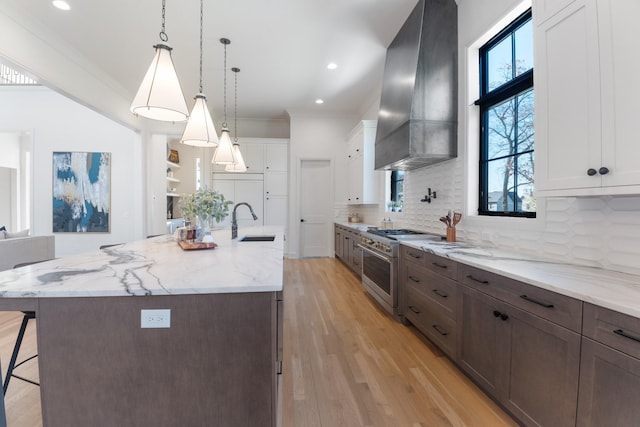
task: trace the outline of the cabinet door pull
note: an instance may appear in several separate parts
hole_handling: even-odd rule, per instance
[[[449,335],[447,334],[449,333],[445,331],[438,325],[432,325],[432,328],[436,330],[437,332],[443,336]]]
[[[420,283],[420,280],[410,275],[407,277],[412,281],[416,283]]]
[[[621,329],[617,329],[613,331],[616,334],[628,339],[638,342],[640,342],[640,338],[629,334],[625,332]]]
[[[445,269],[449,268],[448,267],[447,265],[441,264],[437,262],[432,262],[432,266],[433,265],[440,268]]]
[[[521,298],[527,301],[541,306],[547,308],[554,308],[554,305],[552,304],[545,303],[529,297],[526,295],[520,295],[520,299]]]
[[[493,312],[494,317],[498,318],[498,316],[501,320],[506,321],[509,317],[508,315],[500,312],[501,311],[495,310]]]
[[[418,259],[422,258],[422,256],[420,255],[415,254],[412,252],[407,253],[413,258]]]
[[[611,171],[606,167],[602,167],[598,169],[599,174],[604,175],[608,174]]]
[[[590,176],[594,176],[598,173],[597,172],[595,169],[591,168],[590,167],[587,171],[587,175]]]
[[[472,275],[467,275],[466,277],[471,280],[482,284],[489,284],[489,281],[476,278]]]
[[[420,314],[420,310],[418,309],[414,306],[409,306],[409,309],[416,314]]]
[[[433,289],[432,292],[436,294],[438,296],[444,298],[448,298],[448,294],[444,293],[443,293],[437,289]]]

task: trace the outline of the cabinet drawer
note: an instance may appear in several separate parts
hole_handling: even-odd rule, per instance
[[[585,303],[584,308],[584,320],[583,335],[636,358],[640,360],[640,319],[604,308]]]
[[[406,261],[418,264],[438,274],[455,280],[457,277],[457,265],[458,263],[449,259],[436,255],[417,249],[406,246],[401,246],[403,259]]]
[[[430,299],[434,303],[444,308],[450,317],[455,318],[455,311],[457,303],[457,287],[455,282],[435,274],[429,270],[423,267],[411,264],[407,264],[406,269],[406,284],[407,288],[412,288],[416,291],[421,293],[424,298]]]
[[[449,316],[448,312],[441,306],[435,303],[414,286],[407,286],[407,306],[404,315],[419,330],[442,350],[446,354],[453,359],[455,359],[456,328],[455,320]]]
[[[582,302],[573,298],[569,297],[499,275],[466,265],[460,264],[458,268],[458,281],[468,286],[534,314],[579,333],[582,325]]]

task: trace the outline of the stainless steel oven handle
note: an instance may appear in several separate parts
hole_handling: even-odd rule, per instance
[[[374,251],[367,247],[360,244],[358,244],[358,247],[379,258],[390,264],[392,263],[392,259],[384,256]]]

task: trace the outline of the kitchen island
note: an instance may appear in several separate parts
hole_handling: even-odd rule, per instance
[[[237,426],[275,425],[277,409],[277,386],[282,357],[282,307],[284,234],[280,228],[260,227],[241,230],[241,234],[276,235],[274,242],[242,242],[230,239],[230,230],[215,231],[213,235],[218,247],[214,249],[185,251],[169,236],[162,236],[50,261],[0,273],[0,310],[36,311],[43,426],[195,426],[214,425]]]

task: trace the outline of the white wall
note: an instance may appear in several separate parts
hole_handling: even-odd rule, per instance
[[[458,228],[458,239],[491,245],[550,258],[555,260],[640,274],[640,205],[640,197],[557,198],[538,201],[537,219],[496,218],[478,217],[475,213],[476,206],[472,201],[476,198],[477,190],[474,167],[477,160],[469,156],[469,147],[477,143],[477,131],[467,128],[473,119],[474,109],[471,93],[477,80],[468,78],[469,69],[476,66],[469,62],[470,46],[488,31],[498,25],[503,17],[520,5],[521,1],[507,0],[478,1],[474,0],[458,0],[459,54],[459,116],[458,137],[459,157],[440,164],[408,172],[405,179],[405,208],[403,213],[385,213],[383,205],[376,208],[360,208],[366,222],[376,224],[385,216],[392,216],[397,226],[415,228],[444,234],[444,225],[437,220],[450,209],[462,211],[465,215]],[[437,191],[437,198],[430,204],[420,202],[429,187]]]
[[[41,87],[28,88],[0,88],[0,132],[19,129],[32,131],[33,139],[33,200],[32,204],[33,220],[31,230],[34,235],[52,234],[52,152],[57,151],[111,152],[111,233],[56,233],[56,257],[97,249],[101,244],[126,242],[144,237],[146,232],[143,217],[145,197],[145,190],[142,185],[143,170],[142,147],[139,135],[127,128],[51,90]]]
[[[0,227],[5,226],[8,231],[12,229],[12,186],[13,180],[12,176],[14,169],[2,167],[0,167]]]
[[[298,172],[300,159],[331,159],[335,173],[333,185],[334,205],[336,200],[345,200],[347,196],[345,183],[347,178],[346,161],[346,146],[347,136],[357,123],[357,118],[348,116],[334,117],[313,117],[302,114],[290,113],[291,118],[290,122],[291,126],[289,178],[289,217],[288,256],[296,258],[299,254],[299,203]],[[333,232],[330,241],[333,246]]]

